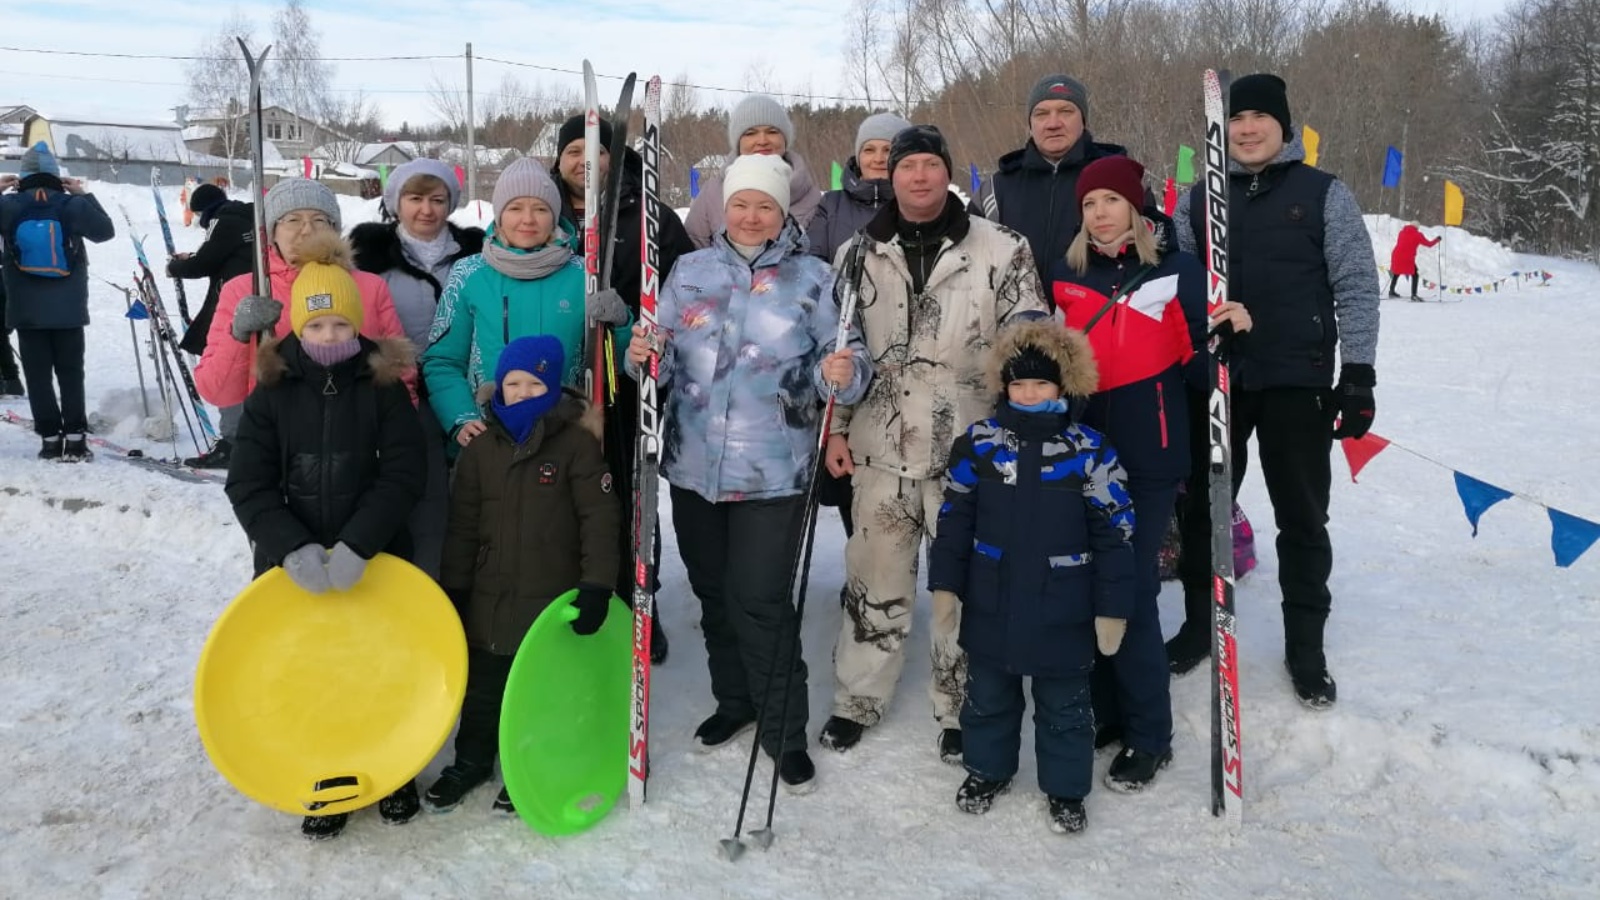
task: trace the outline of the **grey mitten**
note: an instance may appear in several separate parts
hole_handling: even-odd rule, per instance
[[[1100,616],[1095,616],[1094,623],[1098,648],[1100,653],[1107,656],[1115,655],[1119,650],[1125,636],[1127,624],[1125,619]]]
[[[616,290],[608,288],[600,291],[588,298],[586,308],[588,316],[595,321],[610,325],[619,325],[627,323],[630,317],[630,310]]]
[[[368,562],[341,540],[333,548],[329,555],[327,566],[327,577],[332,587],[340,591],[347,591],[359,583]]]
[[[318,594],[328,591],[331,587],[328,571],[325,566],[325,550],[317,543],[308,543],[289,553],[282,562],[282,566],[295,584],[309,593]]]
[[[253,335],[262,332],[273,333],[281,317],[284,304],[272,298],[256,295],[249,295],[240,300],[236,307],[230,329],[232,336],[240,342],[248,342]]]

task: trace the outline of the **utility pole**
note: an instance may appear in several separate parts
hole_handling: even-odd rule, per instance
[[[473,64],[472,45],[469,41],[466,45],[466,88],[467,92],[466,107],[466,137],[467,151],[466,166],[467,178],[466,191],[469,204],[476,201],[477,167],[475,144],[475,121],[473,87]]]
[[[1403,222],[1405,218],[1405,187],[1404,168],[1409,160],[1407,154],[1407,142],[1410,110],[1403,110],[1404,117],[1403,122],[1401,150],[1402,162],[1401,176],[1399,180],[1398,191],[1399,201],[1398,216]]]

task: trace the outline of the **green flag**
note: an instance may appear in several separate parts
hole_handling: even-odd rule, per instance
[[[831,178],[831,190],[843,190],[842,182],[843,170],[839,163],[836,161],[832,163]]]
[[[380,185],[385,188],[386,188],[390,168],[388,164],[380,164],[379,169]]]
[[[1194,161],[1195,149],[1189,146],[1180,144],[1178,155],[1176,174],[1175,180],[1180,183],[1192,183],[1195,179]]]

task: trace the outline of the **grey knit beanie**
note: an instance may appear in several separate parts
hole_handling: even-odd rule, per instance
[[[296,210],[307,209],[322,212],[331,222],[335,230],[342,231],[342,222],[338,202],[333,192],[326,186],[314,180],[298,177],[280,179],[267,193],[263,201],[266,225],[269,236],[281,218]]]
[[[1077,107],[1086,127],[1089,119],[1089,106],[1086,88],[1078,80],[1063,74],[1052,74],[1041,78],[1034,86],[1028,95],[1027,113],[1030,118],[1035,107],[1044,100],[1063,100],[1071,102]]]
[[[872,115],[863,120],[858,128],[854,148],[854,153],[859,154],[864,144],[871,140],[879,140],[892,141],[896,133],[912,126],[909,121],[891,112],[885,112]]]
[[[531,197],[543,201],[557,218],[561,216],[562,205],[559,191],[548,173],[534,158],[524,157],[517,160],[503,170],[496,182],[491,199],[496,223],[504,208],[511,202],[520,197]]]
[[[785,138],[786,149],[792,149],[794,141],[794,128],[786,110],[776,99],[766,95],[757,94],[748,96],[735,106],[729,115],[728,134],[731,153],[738,154],[740,136],[756,126],[769,125],[778,129]]]
[[[402,164],[391,172],[384,191],[384,206],[390,214],[398,217],[401,192],[407,181],[419,175],[431,175],[443,181],[448,195],[448,209],[453,212],[459,203],[460,185],[453,169],[438,159],[418,158]]]

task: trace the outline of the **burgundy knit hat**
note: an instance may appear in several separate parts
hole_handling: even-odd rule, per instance
[[[1144,204],[1144,190],[1143,186],[1144,166],[1127,156],[1108,156],[1093,161],[1080,172],[1076,186],[1076,198],[1080,207],[1087,193],[1097,189],[1108,189],[1120,195],[1136,208],[1142,208]]]

